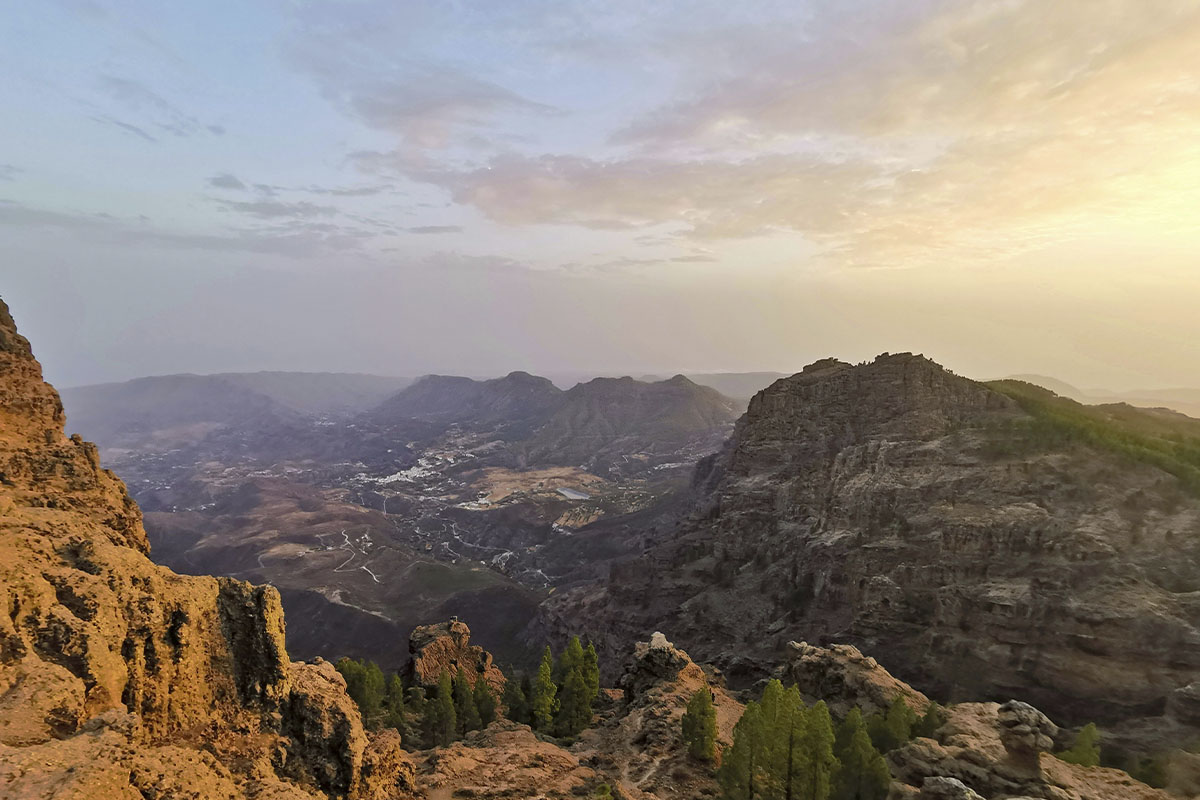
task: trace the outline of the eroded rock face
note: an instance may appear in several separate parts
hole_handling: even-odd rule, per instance
[[[1051,750],[1058,732],[1058,727],[1044,714],[1028,704],[1023,702],[1012,700],[1001,705],[997,712],[1000,741],[1014,762],[1021,763],[1032,771],[1037,770],[1039,753]]]
[[[470,644],[470,629],[464,622],[453,620],[448,622],[418,627],[411,633],[409,647],[411,659],[406,668],[409,677],[414,684],[429,688],[436,687],[442,672],[447,671],[454,677],[461,668],[472,688],[480,675],[485,679],[497,698],[502,694],[505,681],[502,671],[493,664],[492,655],[481,647]]]
[[[649,641],[636,644],[622,676],[620,700],[601,709],[594,726],[584,732],[573,750],[616,788],[620,796],[634,800],[661,798],[688,800],[717,793],[712,770],[689,757],[680,738],[681,720],[689,701],[697,691],[710,691],[716,712],[719,747],[731,745],[733,728],[745,708],[725,690],[721,676],[694,663],[686,653],[672,645],[662,633],[656,632]]]
[[[508,798],[560,798],[592,796],[601,781],[595,771],[581,763],[579,756],[565,749],[539,739],[528,726],[499,719],[485,730],[469,733],[465,740],[454,743],[448,747],[425,753],[420,768],[420,781],[435,797]]]
[[[1182,490],[1174,476],[1087,446],[1037,438],[1014,401],[988,387],[954,375],[925,358],[901,353],[856,366],[832,360],[819,362],[757,394],[721,454],[698,465],[691,508],[674,527],[651,536],[643,557],[614,565],[606,582],[555,594],[544,605],[543,628],[553,639],[572,629],[596,641],[605,661],[662,626],[694,657],[719,665],[735,684],[747,685],[770,674],[789,640],[851,643],[883,662],[896,675],[941,700],[1023,697],[1072,725],[1092,720],[1111,730],[1128,720],[1159,717],[1176,690],[1193,682],[1200,667],[1200,539],[1200,502]],[[1188,698],[1180,695],[1172,707],[1189,716]]]
[[[897,697],[902,697],[912,710],[921,715],[930,703],[927,697],[893,676],[873,658],[864,655],[852,645],[836,645],[821,647],[802,642],[790,642],[787,647],[786,661],[780,678],[786,683],[795,683],[809,704],[823,699],[837,718],[843,717],[856,706],[865,714],[885,712]]]
[[[983,798],[960,781],[954,778],[938,777],[933,777],[925,779],[917,800],[983,800]]]
[[[346,692],[346,681],[330,662],[318,659],[313,662],[292,664],[290,668],[292,688],[284,709],[284,731],[288,738],[285,770],[305,783],[312,783],[331,796],[358,798],[362,800],[383,800],[413,791],[414,766],[400,746],[400,736],[393,731],[387,731],[368,739],[357,708]]]
[[[307,761],[322,745],[342,767],[337,778],[319,786],[322,793],[370,798],[360,775],[368,748],[357,713],[341,688],[309,702],[305,666],[290,664],[284,649],[283,616],[277,591],[234,580],[181,576],[150,563],[140,513],[120,481],[99,466],[94,446],[64,435],[62,407],[4,305],[0,302],[0,608],[0,782],[5,797],[164,797],[185,794],[196,798],[313,797],[320,781],[292,782],[289,769],[303,763],[305,775],[321,775],[321,764]],[[323,704],[346,712],[338,735],[319,743],[302,723]],[[306,730],[304,741],[287,738],[293,729]]]
[[[628,663],[619,682],[619,687],[624,690],[626,702],[633,702],[645,696],[650,689],[661,683],[675,681],[683,670],[699,671],[698,667],[693,663],[686,653],[678,649],[660,632],[655,632],[649,642],[640,642],[635,645],[633,657]]]
[[[945,798],[1038,798],[1042,800],[1167,800],[1171,795],[1138,782],[1120,770],[1097,767],[1081,767],[1064,762],[1047,752],[1055,726],[1042,712],[1024,703],[1009,702],[1003,705],[992,703],[962,703],[947,709],[948,721],[936,732],[937,739],[918,738],[887,754],[890,769],[897,782],[897,796]],[[975,794],[962,794],[960,786]]]

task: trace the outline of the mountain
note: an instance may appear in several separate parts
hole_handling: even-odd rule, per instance
[[[715,373],[684,373],[685,377],[697,384],[712,388],[725,396],[738,401],[744,405],[758,392],[780,378],[786,377],[786,373],[772,372],[717,372]],[[644,375],[637,379],[643,382],[657,382],[664,379],[660,375]]]
[[[682,800],[719,794],[713,768],[692,758],[680,734],[685,709],[694,697],[712,697],[717,745],[728,752],[739,734],[746,695],[728,690],[721,672],[697,663],[658,632],[633,646],[616,689],[600,689],[595,715],[568,749],[565,742],[503,717],[447,746],[409,753],[375,708],[369,730],[341,672],[327,661],[295,662],[288,657],[279,591],[230,578],[179,575],[150,563],[139,511],[119,479],[100,467],[96,446],[64,434],[62,405],[0,301],[0,586],[7,613],[0,615],[0,775],[3,797],[18,800],[104,797],[209,800],[413,800],[417,798],[620,797],[630,800]],[[1115,769],[1071,765],[1045,752],[1063,744],[1059,729],[1047,716],[1023,702],[957,703],[926,736],[902,739],[887,756],[892,797],[956,800],[1014,796],[1087,800],[1167,800],[1168,796]],[[343,536],[344,547],[299,545],[289,537],[302,525],[348,525],[373,513],[349,504],[329,517],[328,502],[273,479],[244,484],[215,503],[220,513],[233,519],[265,504],[276,514],[273,527],[251,530],[245,555],[294,560],[342,549],[330,570],[377,579],[373,569],[351,566],[372,556],[380,527]],[[930,707],[929,699],[851,646],[825,648],[791,641],[770,672],[796,686],[806,704],[824,700],[838,717],[854,707],[877,713],[901,703],[918,715]],[[507,681],[488,652],[472,643],[469,626],[454,618],[415,629],[408,640],[410,699],[453,668],[467,682],[486,680],[496,693]],[[1196,756],[1176,747],[1160,775],[1182,794],[1195,794]],[[400,592],[420,599],[429,588],[410,574],[390,578]],[[347,625],[347,619],[304,615],[293,625]],[[355,698],[366,699],[369,682],[355,681]],[[936,413],[914,416],[936,429]],[[332,605],[349,607],[339,586]]]
[[[62,396],[71,429],[99,442],[103,448],[140,447],[152,443],[164,449],[198,440],[215,431],[232,427],[264,429],[296,421],[300,415],[272,398],[220,376],[172,375],[137,379],[128,382],[81,387],[65,391]]]
[[[680,374],[666,381],[647,383],[628,378],[597,378],[568,390],[561,405],[524,445],[524,459],[531,463],[581,464],[596,472],[621,468],[624,462],[651,463],[659,457],[714,449],[724,437],[737,414],[736,403],[710,388],[700,386]]]
[[[43,379],[28,342],[18,332],[5,304],[0,300],[0,586],[7,612],[0,617],[0,784],[9,798],[90,797],[294,798],[345,797],[354,800],[382,800],[410,794],[414,770],[395,733],[368,734],[340,676],[328,662],[292,663],[284,648],[284,622],[277,591],[228,578],[181,576],[149,562],[141,516],[121,481],[101,467],[95,445],[64,435],[64,414],[58,395]]]
[[[751,372],[741,373],[730,372],[726,373],[688,373],[687,377],[692,381],[703,386],[711,387],[723,395],[746,403],[756,394],[780,378],[786,377],[786,373],[770,372]]]
[[[720,453],[698,464],[689,504],[674,524],[644,531],[644,554],[612,564],[607,579],[555,594],[542,607],[543,630],[579,626],[617,652],[656,628],[669,627],[694,656],[719,664],[735,682],[760,678],[786,639],[853,643],[891,666],[898,675],[939,699],[1022,697],[1075,724],[1093,720],[1107,727],[1115,743],[1153,749],[1174,736],[1195,737],[1200,718],[1195,712],[1195,673],[1200,666],[1200,505],[1193,470],[1200,466],[1200,433],[1172,418],[1124,407],[1121,414],[1080,418],[1051,393],[1031,397],[1022,384],[989,386],[962,378],[919,356],[900,353],[854,367],[830,358],[758,393]]]
[[[364,418],[379,426],[400,425],[413,420],[459,426],[472,431],[492,434],[512,442],[511,462],[522,468],[549,465],[579,465],[598,474],[650,468],[659,464],[690,461],[718,447],[737,414],[737,403],[708,387],[701,387],[680,374],[666,381],[648,383],[628,378],[597,378],[563,392],[547,379],[516,371],[503,378],[481,381],[464,377],[426,376],[388,399]]]
[[[522,436],[539,425],[560,406],[564,393],[547,379],[518,371],[501,378],[482,381],[464,377],[431,375],[419,379],[411,385],[391,396],[370,413],[370,418],[384,424],[409,419],[419,419],[449,424],[458,423],[476,430],[500,429],[512,436]]]
[[[108,447],[140,446],[153,440],[168,446],[194,441],[215,430],[231,428],[264,428],[280,424],[294,424],[304,417],[349,416],[367,410],[409,383],[408,379],[344,373],[260,372],[205,375],[184,374],[146,377],[124,382],[69,388],[61,393],[68,416],[69,426]]]
[[[385,376],[357,373],[333,373],[262,371],[250,373],[224,373],[213,376],[263,395],[297,412],[310,416],[350,416],[372,409],[388,397],[413,382],[410,378]]]
[[[1014,375],[1007,379],[1033,384],[1049,390],[1056,394],[1084,404],[1095,405],[1122,403],[1141,408],[1164,408],[1196,418],[1200,418],[1200,388],[1138,389],[1118,392],[1102,389],[1090,389],[1084,390],[1050,377],[1039,375]]]

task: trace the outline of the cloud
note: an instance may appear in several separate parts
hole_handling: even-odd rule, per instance
[[[304,201],[296,202],[286,202],[271,200],[237,201],[216,199],[217,205],[226,210],[240,213],[261,219],[274,219],[285,218],[302,219],[316,217],[328,217],[339,213],[335,207],[316,204]]]
[[[214,135],[222,135],[226,132],[222,126],[204,123],[180,109],[164,97],[137,80],[105,74],[100,76],[97,82],[100,90],[110,98],[130,111],[143,114],[153,127],[178,137],[185,137],[204,132]],[[105,117],[104,120],[128,129],[152,141],[156,140],[139,127]]]
[[[25,171],[21,168],[13,165],[0,163],[0,181],[11,181],[15,180],[17,175]]]
[[[495,150],[520,134],[505,129],[506,122],[515,119],[559,114],[559,110],[502,84],[495,70],[486,70],[480,62],[463,62],[434,52],[441,37],[453,38],[463,21],[433,8],[420,12],[398,13],[393,3],[367,3],[355,9],[339,9],[337,20],[328,19],[328,11],[317,8],[297,10],[302,19],[287,50],[292,63],[315,82],[324,97],[339,111],[371,128],[397,136],[397,149],[411,158],[420,158],[428,152],[454,149]],[[415,26],[417,18],[433,27],[421,33]],[[487,17],[491,10],[481,10],[477,13]]]
[[[144,216],[134,220],[122,219],[109,214],[49,210],[0,199],[0,228],[8,227],[24,235],[34,234],[41,229],[57,230],[90,241],[137,247],[154,246],[175,249],[220,252],[244,252],[300,258],[309,258],[329,253],[362,252],[364,244],[376,238],[380,234],[352,226],[302,219],[290,219],[264,226],[234,228],[218,233],[198,233],[160,228],[148,223]]]
[[[1159,3],[1019,0],[966,4],[949,0],[897,5],[857,1],[816,7],[800,28],[767,23],[683,34],[665,43],[660,54],[682,78],[677,99],[620,126],[603,151],[497,155],[480,168],[414,164],[402,154],[367,153],[357,161],[364,170],[400,174],[441,187],[495,221],[514,226],[549,223],[613,229],[674,225],[679,234],[695,239],[740,238],[784,232],[810,239],[836,264],[885,266],[984,261],[1117,226],[1180,232],[1200,223],[1200,74],[1192,66],[1200,45],[1200,6],[1186,0]]]
[[[226,173],[222,173],[209,178],[207,182],[211,186],[218,188],[227,189],[243,190],[247,187],[242,181],[232,174]]]
[[[427,65],[394,76],[344,77],[344,84],[335,77],[326,81],[324,90],[337,106],[352,114],[371,127],[398,135],[403,148],[416,151],[445,149],[456,145],[489,146],[490,140],[478,131],[488,130],[496,117],[507,114],[522,113],[553,114],[551,107],[531,101],[492,82],[447,68]]]
[[[122,121],[106,115],[97,115],[91,117],[94,121],[113,126],[130,134],[149,142],[155,143],[159,140],[140,127],[133,124]]]
[[[406,232],[417,234],[435,234],[456,233],[461,232],[463,228],[457,225],[425,225],[406,228]]]
[[[363,197],[376,195],[393,190],[391,184],[378,184],[369,186],[325,187],[313,185],[297,190],[314,194],[320,194],[344,197]]]
[[[834,226],[855,210],[865,192],[831,196],[830,187],[863,190],[881,176],[873,164],[858,162],[831,163],[819,158],[774,155],[739,161],[668,161],[646,158],[606,161],[567,156],[509,157],[492,161],[487,167],[467,172],[426,172],[413,174],[450,190],[456,202],[473,205],[494,220],[511,225],[542,223],[570,224],[599,229],[639,228],[674,222],[701,238],[740,237],[767,233],[776,228],[817,228]]]

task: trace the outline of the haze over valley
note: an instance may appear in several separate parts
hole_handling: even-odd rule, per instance
[[[144,0],[43,0],[0,13],[0,285],[0,800],[1200,800],[1200,165],[1200,5],[1194,0],[800,0],[790,3],[342,0],[157,3]]]

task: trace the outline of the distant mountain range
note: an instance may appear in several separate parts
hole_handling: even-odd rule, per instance
[[[139,443],[154,435],[166,442],[192,441],[213,430],[233,426],[263,429],[280,424],[297,423],[306,417],[351,416],[370,409],[412,381],[405,378],[346,373],[260,372],[202,375],[182,374],[146,377],[123,382],[70,388],[61,392],[70,431],[82,432],[107,448]]]
[[[515,371],[502,378],[480,381],[462,377],[426,376],[393,395],[366,416],[378,425],[400,425],[410,420],[457,424],[476,431],[490,431],[519,445],[514,449],[519,464],[579,464],[591,469],[605,469],[617,461],[716,449],[741,411],[741,404],[680,374],[666,381],[646,382],[630,378],[597,378],[563,392],[548,379]]]
[[[436,422],[467,424],[475,428],[499,428],[510,435],[519,437],[527,434],[556,411],[566,394],[548,379],[517,371],[501,378],[480,381],[465,377],[433,375],[425,376],[389,397],[369,414],[372,419],[385,423],[393,423],[412,418]]]
[[[1200,418],[1200,388],[1141,389],[1119,392],[1102,389],[1080,389],[1070,384],[1051,377],[1033,374],[1008,376],[1012,380],[1017,380],[1038,385],[1059,395],[1089,405],[1124,403],[1132,406],[1146,408],[1167,408],[1192,417]]]

